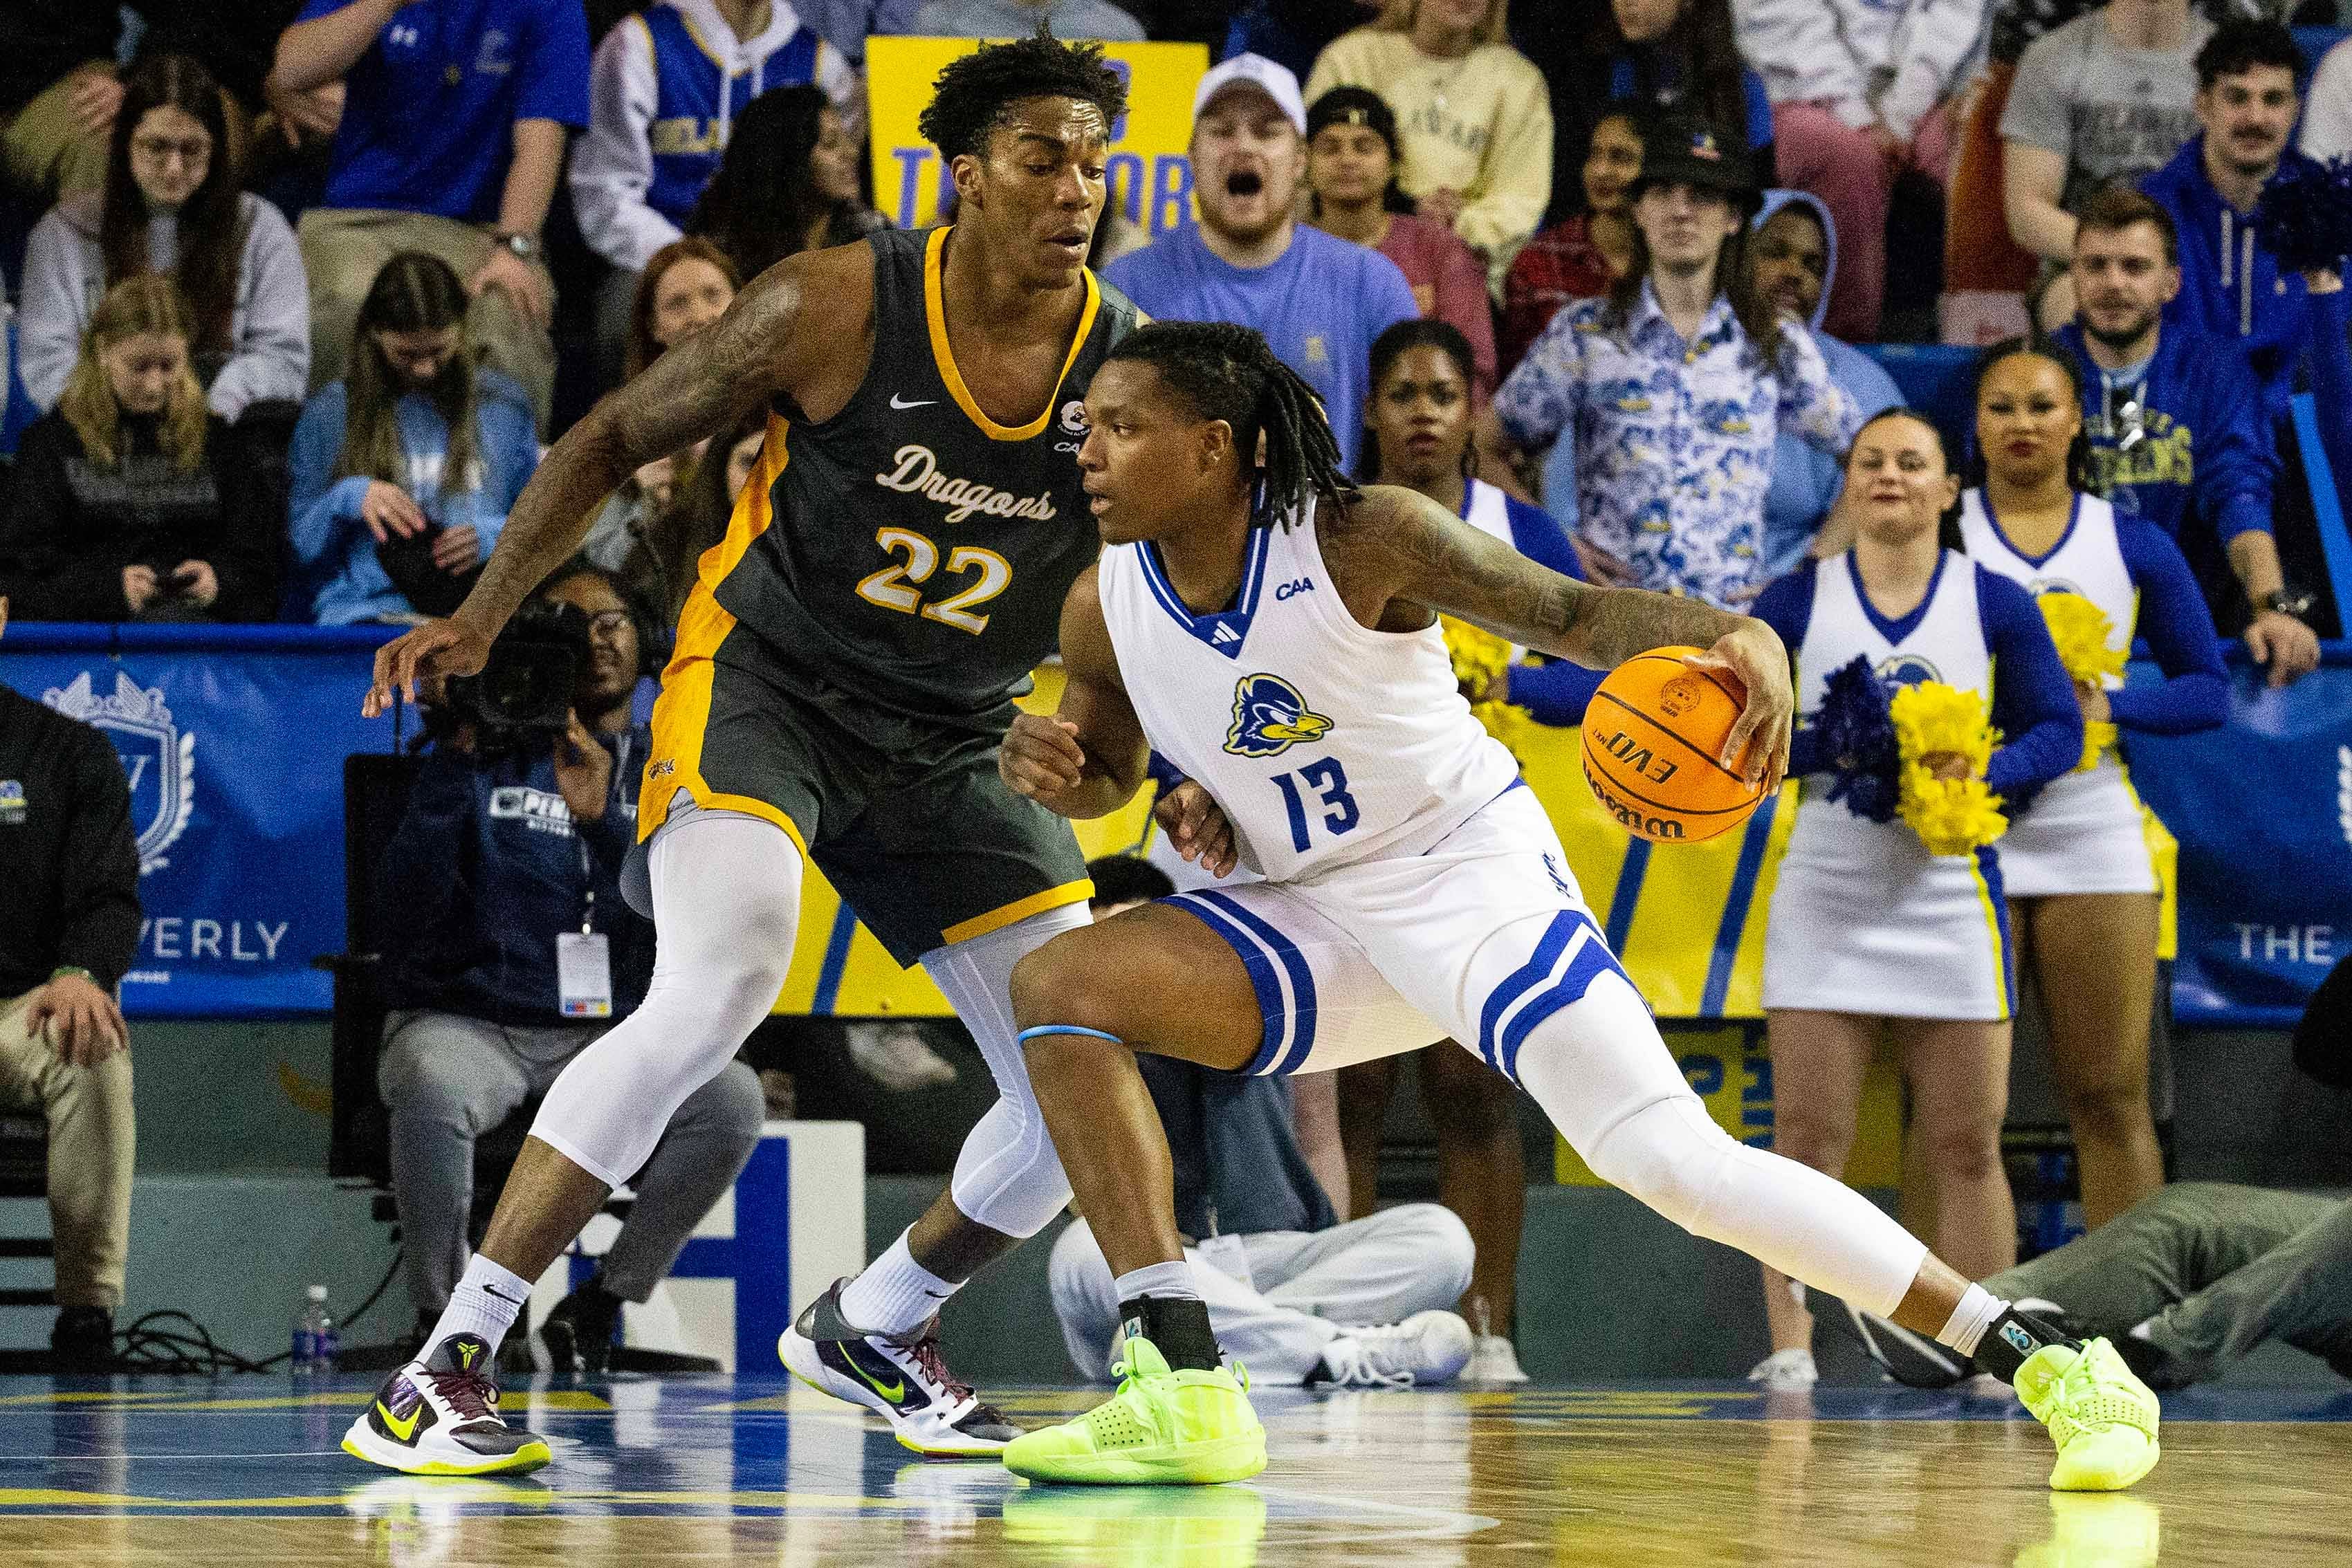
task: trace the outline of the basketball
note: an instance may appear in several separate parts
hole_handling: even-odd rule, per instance
[[[1611,672],[1593,695],[1581,727],[1583,774],[1604,807],[1633,835],[1658,842],[1693,842],[1716,838],[1744,822],[1760,800],[1760,790],[1718,761],[1724,746],[1745,705],[1745,689],[1727,672],[1695,669],[1683,661],[1696,648],[1665,647],[1639,654]]]

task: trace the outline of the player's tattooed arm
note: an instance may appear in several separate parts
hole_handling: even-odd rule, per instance
[[[841,253],[810,253],[771,267],[741,290],[719,320],[661,355],[644,373],[599,402],[548,454],[515,506],[479,583],[457,614],[494,632],[551,570],[578,550],[597,505],[645,464],[726,432],[745,413],[782,394],[803,395],[832,361],[850,359],[861,371],[865,356],[843,353],[870,324],[871,253],[861,246]],[[857,316],[853,274],[862,267],[866,281],[863,319],[842,320],[843,314]]]
[[[1018,714],[999,753],[1000,774],[1012,789],[1065,817],[1090,820],[1125,806],[1146,779],[1150,747],[1119,676],[1116,657],[1100,607],[1096,569],[1090,568],[1076,582],[1064,607],[1059,637],[1066,682],[1057,712],[1051,716]]]
[[[721,319],[667,350],[639,377],[604,398],[550,450],[518,499],[475,588],[450,619],[426,622],[377,651],[374,677],[362,711],[372,718],[390,706],[395,688],[414,696],[420,678],[476,673],[514,610],[584,540],[596,506],[646,463],[729,430],[745,413],[782,394],[814,419],[832,416],[863,377],[872,334],[872,258],[867,246],[852,246],[791,256],[741,289]]]
[[[1340,543],[1336,567],[1350,580],[1339,585],[1351,608],[1370,605],[1376,613],[1399,601],[1450,614],[1543,653],[1603,670],[1652,648],[1680,644],[1706,650],[1692,662],[1731,673],[1748,691],[1748,704],[1727,745],[1724,760],[1734,767],[1744,751],[1748,776],[1776,787],[1785,768],[1793,694],[1787,651],[1765,623],[1686,598],[1581,583],[1544,568],[1411,489],[1371,486],[1349,508],[1345,519],[1323,525],[1326,539]]]

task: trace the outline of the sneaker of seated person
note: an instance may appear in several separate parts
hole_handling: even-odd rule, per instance
[[[1363,1386],[1409,1386],[1444,1383],[1455,1377],[1471,1360],[1474,1337],[1465,1321],[1451,1311],[1427,1310],[1397,1323],[1351,1326],[1325,1346],[1321,1368],[1309,1381]]]
[[[848,1054],[859,1070],[891,1091],[901,1092],[951,1083],[958,1078],[955,1068],[930,1047],[919,1026],[903,1021],[852,1024],[845,1029],[845,1042]]]
[[[1752,1368],[1748,1376],[1748,1381],[1761,1384],[1771,1392],[1789,1392],[1811,1388],[1818,1382],[1818,1374],[1813,1355],[1808,1348],[1797,1347],[1776,1352]]]
[[[551,1310],[538,1333],[549,1358],[551,1371],[557,1375],[601,1375],[610,1370],[615,1333],[621,1319],[622,1300],[603,1288],[601,1272],[583,1283]]]
[[[113,1316],[106,1308],[92,1306],[68,1306],[60,1311],[51,1331],[52,1367],[59,1374],[105,1374],[117,1368]]]
[[[1464,1382],[1500,1385],[1524,1384],[1530,1381],[1517,1355],[1515,1343],[1507,1336],[1497,1334],[1479,1334],[1475,1337],[1469,1364],[1461,1375]]]

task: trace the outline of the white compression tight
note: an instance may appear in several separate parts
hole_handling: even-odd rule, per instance
[[[919,961],[975,1038],[995,1080],[1001,1096],[970,1132],[958,1157],[950,1186],[951,1197],[963,1216],[1006,1236],[1027,1239],[1047,1225],[1069,1199],[1070,1190],[1032,1089],[1013,1018],[1008,985],[1014,964],[1055,936],[1091,923],[1088,906],[1082,903],[1044,912],[987,936],[931,950]]]
[[[680,1103],[721,1071],[772,1008],[790,968],[801,902],[803,859],[791,839],[773,823],[740,813],[697,810],[665,826],[650,847],[651,884],[657,938],[656,967],[643,1005],[566,1066],[541,1104],[532,1133],[607,1186],[621,1186],[645,1164]]]
[[[1597,977],[1583,998],[1552,1015],[1529,1033],[1517,1058],[1517,1076],[1595,1174],[1693,1234],[1730,1245],[1795,1279],[1880,1316],[1891,1315],[1914,1281],[1927,1254],[1926,1247],[1858,1193],[1806,1166],[1738,1143],[1717,1125],[1686,1083],[1636,991],[1612,971]]]

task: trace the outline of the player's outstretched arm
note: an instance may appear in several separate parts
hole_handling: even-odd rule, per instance
[[[1149,758],[1149,745],[1123,685],[1100,606],[1096,569],[1090,568],[1074,584],[1061,615],[1060,643],[1066,679],[1058,711],[1054,716],[1017,715],[1000,751],[1000,774],[1012,789],[1065,817],[1090,820],[1123,807],[1145,780]]]
[[[1723,761],[1736,767],[1744,750],[1748,778],[1777,788],[1786,765],[1794,698],[1788,654],[1779,637],[1763,622],[1686,598],[1581,583],[1542,567],[1412,489],[1369,486],[1339,520],[1317,515],[1328,558],[1339,543],[1334,569],[1348,574],[1341,591],[1352,608],[1402,600],[1450,614],[1529,647],[1593,668],[1607,669],[1652,648],[1682,644],[1707,650],[1693,662],[1724,669],[1741,682],[1748,695],[1742,717],[1728,737]]]
[[[413,697],[420,676],[474,674],[511,614],[542,580],[580,548],[598,504],[642,465],[727,430],[748,410],[787,392],[816,414],[830,414],[821,382],[838,379],[845,363],[853,390],[866,355],[845,352],[870,336],[871,259],[865,246],[788,257],[747,285],[719,320],[669,350],[638,378],[604,397],[551,449],[517,500],[478,583],[450,619],[425,622],[379,651],[363,713],[372,717],[387,706],[396,686]]]

